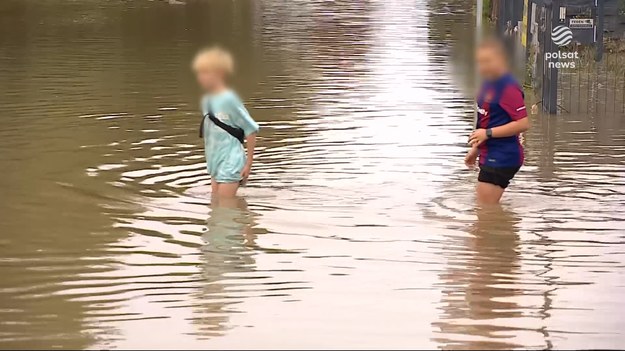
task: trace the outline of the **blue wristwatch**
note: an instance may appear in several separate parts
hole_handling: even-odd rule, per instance
[[[489,128],[487,129],[486,130],[486,135],[488,139],[492,138],[492,130],[493,129]]]

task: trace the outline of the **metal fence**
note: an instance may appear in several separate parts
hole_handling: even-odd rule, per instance
[[[552,114],[559,113],[606,113],[621,114],[625,113],[625,39],[613,40],[606,51],[604,47],[604,38],[605,0],[497,0],[496,30],[509,42],[514,37],[514,45],[509,45],[515,58],[519,58],[518,51],[522,52],[520,66],[525,66],[526,84],[530,85],[540,100],[539,104],[543,110]],[[573,34],[571,43],[556,45],[551,31],[563,27]],[[562,59],[563,55],[578,55],[572,59]],[[519,35],[510,36],[511,31]]]
[[[625,114],[625,53],[607,53],[601,62],[594,62],[592,59],[582,62],[582,66],[574,70],[561,70],[558,79],[558,107],[561,112],[568,113],[583,113],[595,115]]]

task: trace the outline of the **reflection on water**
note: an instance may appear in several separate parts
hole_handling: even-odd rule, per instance
[[[475,209],[472,194],[476,174],[464,169],[462,158],[472,119],[470,60],[472,11],[464,1],[274,1],[188,0],[186,5],[160,1],[64,1],[6,0],[0,2],[0,155],[2,200],[0,204],[0,348],[121,348],[328,347],[531,348],[625,347],[622,311],[625,216],[625,137],[622,116],[536,116],[526,138],[527,164],[514,181],[500,210]],[[217,41],[234,49],[240,72],[235,84],[262,128],[254,173],[241,198],[231,203],[211,203],[201,144],[196,137],[198,92],[188,71],[188,59],[199,45]]]
[[[197,294],[197,299],[202,302],[202,308],[197,308],[195,320],[198,328],[197,335],[208,337],[223,335],[223,329],[227,327],[227,318],[229,306],[236,303],[235,290],[243,285],[238,282],[237,278],[248,276],[255,270],[254,254],[255,242],[258,230],[255,226],[254,214],[249,211],[247,201],[243,198],[213,200],[212,208],[207,226],[207,232],[202,236],[206,244],[202,248],[204,265],[201,273],[203,286]]]
[[[511,333],[509,324],[502,321],[523,318],[522,308],[515,299],[524,293],[517,283],[520,267],[518,225],[521,220],[515,213],[500,207],[476,210],[476,220],[469,229],[469,236],[450,236],[447,241],[453,249],[448,252],[448,270],[441,274],[444,318],[434,325],[440,327],[443,337],[439,338],[445,349],[498,349],[523,348],[523,343],[515,343],[518,331]],[[457,256],[457,250],[462,250],[466,255]]]

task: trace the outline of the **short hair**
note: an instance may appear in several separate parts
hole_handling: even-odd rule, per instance
[[[199,50],[192,62],[192,69],[196,72],[206,70],[216,70],[228,75],[234,73],[234,64],[232,56],[228,51],[218,46],[212,46]]]
[[[492,50],[502,57],[507,61],[508,57],[508,53],[504,44],[501,40],[495,37],[489,37],[484,39],[478,43],[477,50],[485,49]]]

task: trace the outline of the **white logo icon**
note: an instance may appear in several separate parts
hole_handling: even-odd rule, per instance
[[[552,39],[555,44],[559,46],[563,46],[567,45],[572,41],[573,35],[571,29],[566,26],[562,25],[561,25],[554,28],[553,29],[551,35]]]

